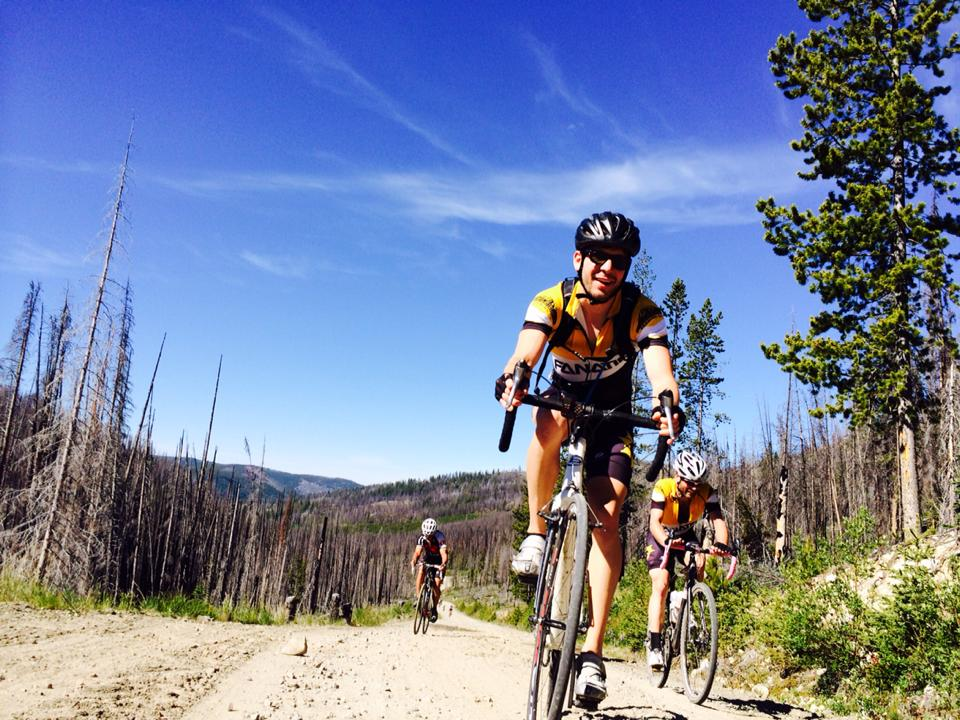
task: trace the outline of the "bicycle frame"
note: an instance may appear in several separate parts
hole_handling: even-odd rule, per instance
[[[572,429],[568,446],[568,460],[560,490],[539,513],[547,520],[548,527],[559,522],[570,513],[571,507],[578,504],[578,498],[582,497],[588,516],[592,515],[586,500],[584,489],[584,460],[586,456],[587,441],[580,433],[581,428],[577,426]],[[571,580],[570,575],[573,564],[573,543],[565,543],[562,554],[558,560],[553,580],[558,590],[553,593],[551,617],[564,617],[567,612],[568,593]],[[546,646],[550,648],[557,648],[562,645],[565,629],[551,625]],[[542,567],[538,574],[535,595],[535,608],[544,591],[544,583],[547,579]],[[533,624],[552,622],[547,618],[540,618],[536,616],[530,617]]]
[[[586,582],[586,559],[589,551],[591,530],[597,523],[588,506],[585,493],[585,459],[587,455],[586,419],[619,421],[657,431],[661,425],[651,419],[624,412],[593,407],[561,393],[560,398],[526,394],[521,403],[560,412],[570,423],[570,435],[567,443],[568,457],[561,488],[538,513],[547,520],[547,535],[534,597],[534,614],[531,618],[535,639],[535,645],[528,701],[528,720],[556,720],[573,696],[573,663],[577,636],[589,627],[583,622],[583,612],[590,612],[589,599],[584,609],[583,598]],[[499,446],[501,451],[508,450],[516,416],[512,396],[507,403],[510,408],[506,413]],[[668,448],[667,436],[660,436],[656,454],[647,472],[647,480],[652,481],[659,472]],[[672,418],[672,393],[665,391],[660,396],[660,410],[663,417]],[[519,362],[514,372],[514,388],[518,388],[529,368]]]
[[[419,565],[423,567],[423,582],[417,593],[417,600],[414,611],[414,634],[426,633],[429,625],[429,615],[436,610],[435,600],[433,592],[436,586],[436,580],[439,575],[441,566],[421,561]]]
[[[682,564],[683,588],[679,609],[671,607],[673,593],[669,591],[672,581],[668,585],[664,622],[662,629],[664,644],[664,665],[662,671],[653,673],[653,681],[658,688],[666,683],[673,657],[679,657],[683,673],[684,691],[688,698],[696,704],[702,703],[711,690],[717,663],[718,631],[716,601],[711,589],[700,580],[695,556],[713,554],[732,558],[730,567],[725,580],[731,579],[738,564],[736,545],[732,552],[703,549],[698,543],[689,542],[677,537],[682,532],[672,527],[668,532],[660,568],[667,570],[671,551],[681,551],[685,555],[676,559]]]

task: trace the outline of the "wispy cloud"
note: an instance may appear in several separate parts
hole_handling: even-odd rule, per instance
[[[243,250],[240,255],[241,259],[259,270],[281,277],[290,278],[306,278],[306,269],[303,261],[286,256],[270,256]]]
[[[474,243],[479,250],[495,258],[501,259],[509,255],[510,249],[507,244],[499,240],[491,241],[481,240]]]
[[[161,175],[153,176],[147,179],[160,185],[185,194],[197,196],[209,196],[242,192],[320,191],[327,191],[335,189],[337,184],[334,179],[316,175],[269,172],[267,173],[209,173],[196,177]]]
[[[600,208],[620,208],[633,214],[637,220],[675,226],[730,225],[756,223],[753,204],[759,196],[797,190],[795,160],[786,148],[749,148],[741,151],[683,150],[636,157],[628,161],[555,172],[506,171],[481,175],[444,175],[421,173],[390,173],[375,179],[381,190],[422,218],[435,221],[455,219],[513,225],[546,222],[571,223]]]
[[[336,272],[341,275],[348,275],[360,277],[369,277],[378,275],[379,271],[361,263],[356,265],[342,262],[334,262],[323,259],[309,259],[302,257],[294,257],[287,255],[273,255],[247,250],[240,252],[240,259],[258,270],[281,278],[307,278],[317,273]]]
[[[615,117],[605,111],[596,104],[584,93],[571,88],[563,72],[552,51],[536,37],[529,33],[522,33],[521,36],[536,60],[550,94],[557,97],[575,113],[587,118],[605,123],[619,140],[627,142],[630,146],[637,147],[639,143],[638,139],[624,131]]]
[[[575,92],[570,89],[563,73],[553,54],[543,43],[530,33],[523,33],[522,37],[538,63],[543,77],[550,91],[564,101],[573,111],[590,118],[599,118],[604,116],[603,111],[582,93]]]
[[[385,212],[401,212],[427,223],[453,220],[509,225],[555,222],[569,224],[598,209],[621,209],[646,222],[678,226],[697,226],[755,224],[754,202],[763,195],[798,195],[803,184],[797,178],[798,158],[785,144],[720,149],[691,147],[664,148],[654,154],[636,154],[627,160],[562,170],[466,169],[454,172],[402,172],[327,176],[323,175],[263,173],[212,175],[201,178],[163,178],[157,180],[170,188],[189,194],[230,194],[236,192],[312,192],[337,195],[382,207]],[[484,251],[494,254],[502,250],[492,246]],[[140,182],[150,182],[143,174]]]
[[[328,46],[321,36],[282,11],[271,8],[265,8],[260,11],[262,16],[287,35],[294,42],[290,49],[294,63],[315,87],[340,94],[398,124],[420,137],[437,150],[466,165],[474,165],[470,159],[434,132],[420,124],[402,105],[379,87],[361,74]]]
[[[47,159],[27,156],[18,156],[0,155],[0,164],[31,170],[37,170],[62,174],[115,174],[118,169],[116,165],[110,166],[103,164],[95,164],[79,160],[73,161],[52,161]]]
[[[0,268],[9,271],[41,276],[51,275],[58,276],[66,272],[73,273],[81,262],[80,258],[68,255],[40,244],[28,237],[20,235],[10,235],[6,237],[0,236]]]

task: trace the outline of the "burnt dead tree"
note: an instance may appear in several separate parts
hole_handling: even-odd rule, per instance
[[[19,344],[18,355],[9,401],[0,441],[0,490],[4,488],[8,456],[14,433],[14,422],[17,407],[22,376],[34,317],[41,286],[31,282],[29,291],[24,301],[23,309],[15,331],[14,343]]]
[[[53,494],[48,508],[35,569],[35,580],[42,581],[46,572],[51,538],[59,514],[61,498],[68,473],[68,466],[81,419],[81,412],[88,372],[91,366],[100,312],[103,305],[105,290],[109,274],[110,264],[123,209],[123,194],[125,189],[129,157],[132,144],[132,127],[121,167],[117,192],[111,216],[111,223],[104,253],[104,259],[90,320],[85,353],[79,369],[70,416],[67,420],[66,433],[61,445],[54,472]]]

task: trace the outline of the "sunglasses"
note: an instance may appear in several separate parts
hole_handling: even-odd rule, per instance
[[[621,255],[612,255],[599,250],[594,249],[587,252],[586,255],[596,266],[603,266],[609,260],[613,269],[620,271],[625,271],[630,265],[631,261],[629,257]]]

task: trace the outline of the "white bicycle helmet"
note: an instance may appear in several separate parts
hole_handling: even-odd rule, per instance
[[[423,521],[421,527],[421,531],[424,536],[429,536],[433,534],[437,529],[437,522],[432,518],[428,518]]]
[[[705,480],[707,472],[707,465],[705,461],[698,453],[688,450],[683,450],[678,454],[674,463],[674,468],[676,475],[691,484],[697,484]]]

